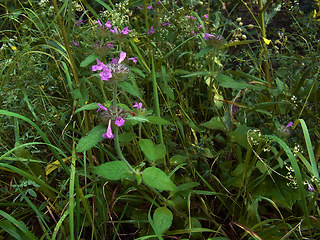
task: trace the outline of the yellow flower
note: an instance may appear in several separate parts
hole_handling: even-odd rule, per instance
[[[14,51],[18,50],[17,49],[17,47],[13,46],[10,48]]]
[[[137,38],[133,38],[133,41],[136,43],[140,42],[140,40],[136,37]]]

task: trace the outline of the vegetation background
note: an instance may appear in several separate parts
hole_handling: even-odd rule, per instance
[[[1,0],[0,86],[0,239],[269,239],[319,239],[319,174],[320,136],[319,130],[320,8],[320,0],[245,0],[212,1],[184,0],[178,1],[116,0],[39,0]],[[107,65],[112,74],[106,82],[100,79]],[[119,124],[119,116],[125,125]]]

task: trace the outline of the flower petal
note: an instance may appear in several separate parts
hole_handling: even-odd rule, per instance
[[[120,55],[120,57],[118,63],[120,63],[125,59],[126,55],[126,53],[125,52],[121,52]]]

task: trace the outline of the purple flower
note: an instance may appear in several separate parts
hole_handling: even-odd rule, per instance
[[[122,117],[116,117],[115,124],[119,127],[123,125],[124,125],[125,121]]]
[[[214,36],[212,34],[204,33],[204,40],[205,40],[209,38]]]
[[[130,32],[132,31],[128,29],[128,26],[124,28],[121,32],[122,34],[126,35]]]
[[[308,182],[307,183],[308,187],[308,191],[311,191],[309,192],[314,191],[314,189],[312,185]]]
[[[79,19],[81,20],[75,22],[78,27],[80,25],[83,24],[83,19]]]
[[[100,111],[101,110],[107,111],[107,108],[102,105],[98,103],[97,104],[99,107],[97,111],[96,112]]]
[[[94,23],[96,23],[100,26],[102,26],[102,24],[98,18],[97,21]]]
[[[111,28],[112,27],[111,22],[112,21],[107,21],[105,25],[107,28]]]
[[[154,33],[154,29],[153,26],[151,26],[150,31],[146,32],[149,34],[153,34]]]
[[[119,33],[117,28],[115,26],[114,29],[110,29],[111,32],[117,34]]]
[[[198,28],[202,28],[202,25],[198,25]]]
[[[108,125],[107,132],[103,134],[102,135],[103,138],[113,139],[114,136],[112,132],[111,125],[111,119],[109,119],[109,124]]]
[[[79,46],[79,44],[75,41],[72,43],[76,46]]]
[[[132,60],[136,65],[137,61],[137,58],[135,57],[131,58],[128,58],[128,60]]]
[[[94,71],[103,70],[103,69],[106,65],[102,63],[102,62],[97,59],[97,65],[93,65],[92,67],[92,71]]]
[[[110,69],[106,67],[104,67],[103,70],[99,75],[101,78],[101,80],[109,81],[110,78],[112,78],[112,74]]]
[[[120,55],[120,57],[118,63],[120,63],[125,59],[126,55],[126,53],[125,52],[121,52]]]
[[[208,14],[206,14],[205,13],[204,18],[208,19]]]
[[[142,103],[141,102],[137,103],[139,102],[134,102],[136,103],[132,106],[135,108],[142,109],[143,107]]]
[[[160,24],[163,26],[167,26],[170,25],[170,22],[168,22]]]
[[[153,8],[151,7],[153,6],[149,5],[148,4],[147,9],[151,10]]]
[[[291,120],[288,125],[287,124],[286,128],[293,127],[293,122]]]

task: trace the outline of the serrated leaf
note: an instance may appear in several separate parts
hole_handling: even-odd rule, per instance
[[[80,63],[80,67],[86,67],[98,59],[98,56],[93,54],[88,56],[87,56],[85,60],[84,60]]]
[[[155,145],[151,140],[147,139],[142,139],[138,142],[142,151],[145,155],[148,160],[152,162],[160,159],[164,158],[166,154],[166,148],[164,144],[161,144]]]
[[[154,229],[157,234],[160,235],[161,235],[167,231],[170,227],[172,223],[173,217],[173,215],[169,209],[165,207],[160,207],[156,209],[153,216],[153,220],[155,229]]]
[[[149,122],[149,123],[154,124],[168,125],[172,125],[172,123],[171,122],[164,119],[160,117],[156,116],[148,116],[147,118]]]
[[[105,125],[104,124],[100,124],[92,129],[91,130],[88,134],[80,139],[78,143],[76,148],[76,152],[81,152],[86,151],[97,145],[97,143],[98,143],[103,140],[102,134],[106,132],[107,129]]]
[[[131,172],[127,165],[124,162],[120,161],[111,161],[92,168],[92,171],[93,173],[98,175],[109,180],[120,180],[125,178],[131,174]]]
[[[165,191],[172,191],[172,192],[176,191],[176,186],[166,174],[161,169],[154,167],[147,167],[142,173],[143,182],[147,185],[160,191],[160,192]]]

